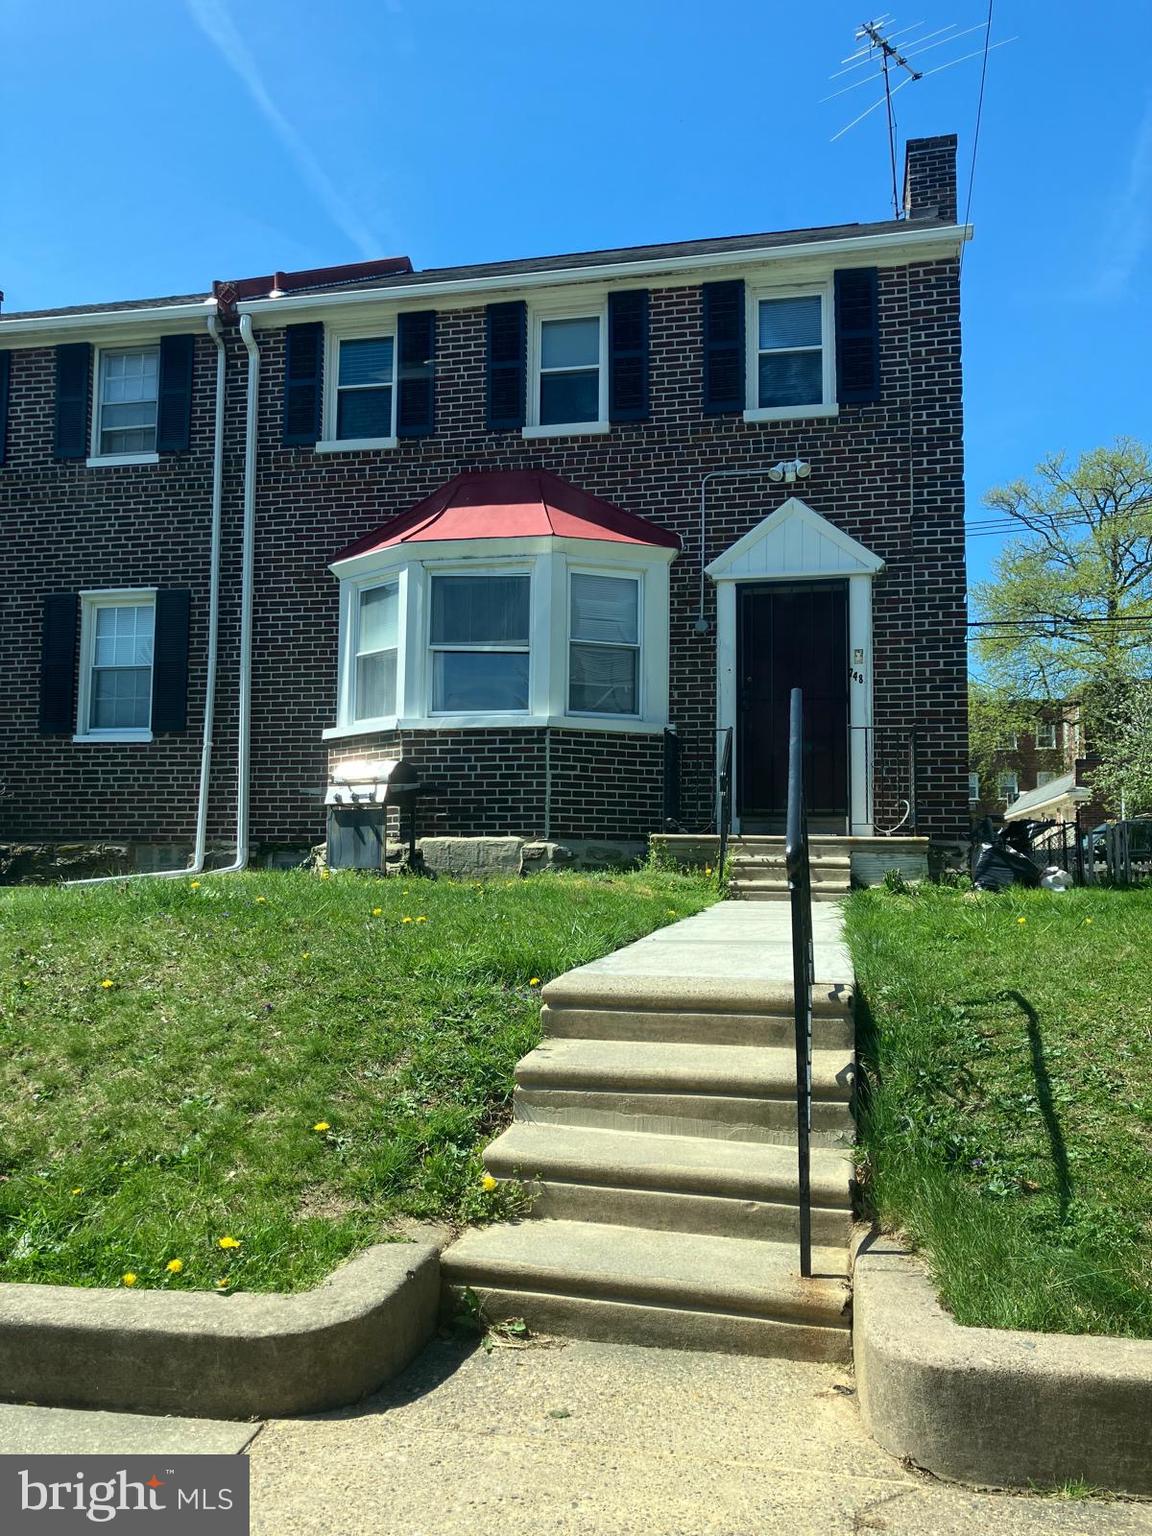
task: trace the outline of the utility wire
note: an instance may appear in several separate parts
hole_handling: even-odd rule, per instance
[[[968,225],[972,206],[973,192],[986,80],[994,0],[988,0],[988,5],[975,126],[964,220],[964,226]],[[958,263],[958,275],[962,275],[965,250],[962,243]]]

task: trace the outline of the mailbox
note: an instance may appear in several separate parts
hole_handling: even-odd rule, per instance
[[[409,868],[415,863],[416,802],[422,788],[415,765],[400,758],[342,763],[331,768],[325,799],[327,809],[327,860],[330,868],[358,868],[386,873],[387,827],[389,809],[397,808],[399,831],[407,830]]]

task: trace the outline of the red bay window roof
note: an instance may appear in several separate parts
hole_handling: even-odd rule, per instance
[[[587,493],[555,475],[542,471],[497,471],[460,474],[398,517],[343,549],[332,563],[401,545],[436,541],[506,539],[540,536],[551,536],[680,549],[678,535]]]

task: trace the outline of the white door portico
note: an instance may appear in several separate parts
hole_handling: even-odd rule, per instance
[[[848,590],[850,833],[855,836],[873,835],[869,757],[872,720],[872,581],[885,565],[880,558],[798,498],[793,496],[738,540],[705,569],[717,588],[717,726],[738,729],[738,701],[737,584],[832,580],[846,582]],[[733,785],[733,805],[740,806],[738,786]],[[733,829],[740,831],[738,816]]]

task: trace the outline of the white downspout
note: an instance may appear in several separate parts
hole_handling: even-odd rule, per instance
[[[254,337],[251,316],[241,315],[240,333],[248,354],[244,475],[238,718],[237,797],[236,808],[236,859],[226,872],[239,871],[246,867],[249,856],[250,759],[251,735],[251,691],[257,442],[260,353]]]
[[[195,839],[191,860],[184,868],[66,881],[64,885],[84,885],[149,878],[178,878],[202,872],[205,862],[218,655],[219,603],[222,534],[222,495],[225,411],[226,354],[216,314],[207,316],[207,328],[217,349],[217,357],[211,500],[211,525],[209,601],[205,693]]]

